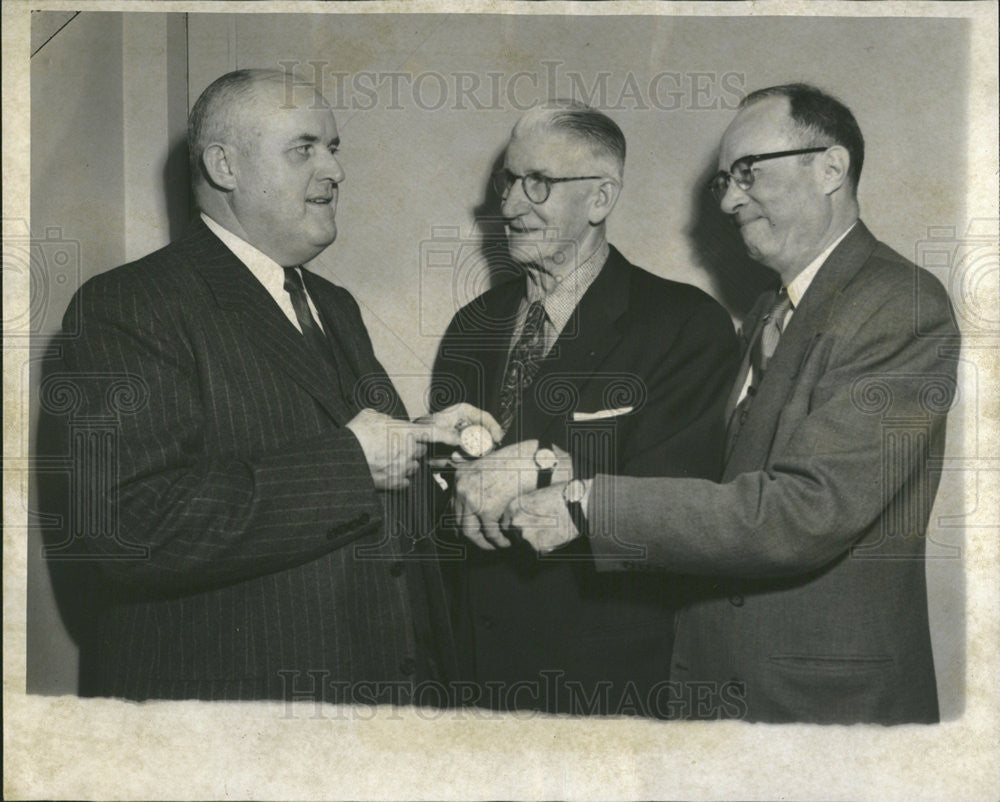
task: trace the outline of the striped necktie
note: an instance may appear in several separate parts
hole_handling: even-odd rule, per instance
[[[751,381],[746,393],[735,409],[729,423],[726,452],[728,456],[739,432],[747,419],[752,401],[757,392],[771,358],[775,352],[782,333],[783,324],[791,307],[791,300],[783,286],[778,292],[767,313],[762,320],[758,335],[750,346],[750,371]]]
[[[289,294],[293,308],[304,338],[311,350],[315,352],[332,368],[342,395],[349,402],[352,396],[345,391],[353,384],[352,377],[344,371],[341,361],[345,355],[336,353],[335,339],[332,335],[328,337],[320,327],[311,312],[303,281],[296,267],[284,267],[285,275],[284,288]]]

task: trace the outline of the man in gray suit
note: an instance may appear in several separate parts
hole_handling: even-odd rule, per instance
[[[454,657],[436,562],[427,536],[430,519],[417,463],[429,442],[459,443],[459,423],[476,420],[501,435],[492,418],[466,405],[450,408],[421,423],[409,423],[398,395],[375,356],[357,304],[348,292],[303,267],[334,241],[338,188],[345,177],[336,155],[340,139],[330,106],[316,90],[271,71],[242,70],[223,76],[206,89],[191,111],[188,136],[199,215],[181,239],[144,258],[95,277],[82,287],[66,318],[65,371],[54,383],[72,386],[76,419],[114,420],[114,450],[104,471],[79,473],[81,491],[100,508],[107,497],[113,542],[89,540],[84,558],[100,568],[101,603],[92,614],[93,636],[81,645],[81,693],[136,698],[309,698],[334,702],[408,702],[421,680],[446,682]],[[132,396],[123,404],[115,386],[125,384]],[[442,693],[417,701],[444,703]]]
[[[939,717],[928,623],[923,539],[939,479],[928,463],[943,452],[946,414],[955,392],[958,333],[946,293],[936,280],[875,239],[860,220],[856,191],[863,161],[863,136],[849,109],[810,85],[792,84],[750,93],[725,133],[711,189],[739,229],[751,256],[777,273],[781,285],[764,294],[747,320],[743,366],[731,394],[726,464],[722,481],[599,476],[538,491],[511,504],[502,522],[544,553],[578,537],[601,538],[601,552],[641,546],[645,559],[601,563],[598,570],[667,570],[700,576],[701,595],[680,613],[667,692],[677,699],[677,713],[693,717],[739,716],[750,720],[830,722],[935,722]]]

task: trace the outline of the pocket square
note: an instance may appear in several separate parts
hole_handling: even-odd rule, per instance
[[[587,421],[603,419],[615,417],[627,414],[633,411],[634,407],[630,406],[611,409],[600,410],[593,412],[584,412],[576,411],[572,413],[572,421]]]

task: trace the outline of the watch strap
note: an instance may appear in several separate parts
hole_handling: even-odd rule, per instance
[[[567,501],[566,506],[570,517],[580,536],[585,539],[589,537],[589,529],[584,511],[582,505],[579,501]]]
[[[555,466],[546,469],[539,467],[536,476],[536,489],[548,488],[551,484]],[[538,444],[536,449],[536,453],[544,449],[554,453],[552,447],[551,441],[543,440],[539,439]]]

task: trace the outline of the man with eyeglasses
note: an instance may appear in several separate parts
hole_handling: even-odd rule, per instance
[[[456,613],[468,672],[478,689],[464,701],[501,709],[529,708],[560,712],[665,714],[650,690],[668,671],[677,587],[656,577],[597,575],[588,550],[574,547],[540,561],[524,544],[512,543],[498,528],[499,517],[517,495],[571,476],[621,472],[633,475],[684,475],[718,478],[723,441],[723,405],[738,359],[732,322],[722,307],[697,288],[661,279],[631,264],[606,239],[605,227],[622,189],[625,143],[621,129],[606,115],[574,101],[552,101],[530,110],[514,127],[502,168],[494,177],[517,277],[490,290],[459,311],[444,336],[434,373],[433,396],[440,404],[467,401],[492,413],[506,433],[498,451],[457,467],[455,509],[468,555],[457,567]]]
[[[744,361],[730,398],[726,464],[721,484],[699,479],[638,478],[604,475],[538,491],[511,507],[501,524],[515,527],[540,553],[585,538],[606,551],[640,546],[646,555],[639,568],[701,575],[704,594],[680,612],[670,677],[679,686],[707,688],[708,698],[737,686],[742,699],[736,714],[750,720],[823,722],[935,722],[939,717],[927,612],[924,536],[939,478],[932,465],[943,454],[946,414],[954,395],[959,337],[946,292],[934,278],[876,240],[859,218],[857,191],[864,153],[862,134],[849,108],[814,87],[795,84],[762,89],[747,96],[721,142],[718,173],[709,187],[738,228],[751,256],[776,272],[781,284],[764,295],[748,319]],[[731,716],[731,706],[707,704],[686,711],[692,717]],[[576,484],[581,507],[574,526],[562,497]],[[629,566],[602,564],[597,570],[620,570]]]

